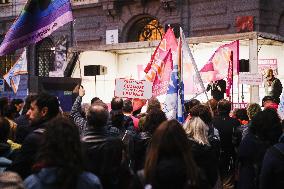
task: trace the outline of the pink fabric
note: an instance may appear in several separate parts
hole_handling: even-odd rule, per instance
[[[133,119],[134,129],[137,130],[138,130],[138,127],[139,119],[131,115],[132,121]]]

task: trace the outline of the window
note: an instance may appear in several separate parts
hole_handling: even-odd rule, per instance
[[[37,70],[37,74],[38,76],[47,77],[49,76],[49,71],[53,71],[55,70],[54,66],[55,54],[55,48],[53,43],[51,39],[49,38],[45,38],[37,44],[36,49],[36,56]]]
[[[129,31],[128,40],[128,42],[143,41],[161,40],[164,33],[165,33],[163,28],[158,21],[158,20],[155,19],[150,17],[146,17],[139,20],[133,25]]]
[[[0,56],[0,76],[2,79],[4,74],[5,75],[11,68],[15,62],[16,60],[14,52],[3,56]],[[0,35],[0,45],[4,39],[4,35]]]

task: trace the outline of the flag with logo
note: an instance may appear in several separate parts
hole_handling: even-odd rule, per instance
[[[18,49],[37,42],[48,36],[60,27],[69,22],[73,20],[71,5],[69,0],[29,0],[22,11],[19,16],[15,21],[6,34],[4,39],[0,47],[0,56],[4,55],[10,52],[12,52]]]
[[[232,60],[233,60],[231,65],[233,70],[233,75],[237,75],[238,73],[239,52],[239,40],[234,41],[234,42],[220,46],[211,57],[207,63],[203,67],[200,71],[202,78],[204,82],[209,82],[223,79],[228,77],[228,73],[229,65],[232,57]],[[233,53],[233,54],[231,58],[231,53]]]
[[[165,101],[163,108],[163,110],[165,113],[168,119],[176,119],[181,123],[185,122],[184,121],[184,92],[182,76],[183,71],[182,62],[182,56],[181,45],[182,47],[181,41],[181,37],[178,44],[177,52],[177,56],[176,58],[177,60],[175,65],[174,63],[174,67],[171,73],[170,83],[169,83]]]
[[[13,90],[13,91],[16,95],[20,81],[20,77],[22,74],[26,74],[28,73],[27,68],[27,63],[26,52],[26,48],[18,60],[8,72],[3,77],[7,83]]]

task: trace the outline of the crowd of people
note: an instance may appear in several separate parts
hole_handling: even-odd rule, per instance
[[[242,109],[233,109],[230,101],[223,99],[212,99],[205,103],[192,99],[184,103],[186,119],[184,123],[180,123],[176,120],[168,120],[158,99],[152,98],[148,101],[146,112],[134,111],[131,100],[114,97],[111,102],[110,107],[100,99],[96,97],[86,106],[82,106],[82,99],[85,94],[84,88],[80,87],[75,101],[69,114],[62,113],[57,97],[46,93],[28,96],[25,101],[16,98],[10,102],[4,97],[0,98],[0,188],[31,189],[102,189],[143,189],[220,189],[224,188],[249,189],[283,188],[284,164],[284,138],[282,132],[284,124],[279,117],[274,104],[279,102],[271,97],[264,97],[262,105],[253,103]]]

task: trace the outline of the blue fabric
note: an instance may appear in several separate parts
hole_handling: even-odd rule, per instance
[[[26,189],[59,189],[59,187],[56,187],[55,183],[56,179],[56,176],[57,168],[43,168],[39,173],[30,175],[29,177],[24,180],[24,185]],[[93,174],[89,172],[83,172],[78,178],[77,185],[76,189],[90,189],[88,188],[97,189],[102,189],[102,187],[99,178]]]

